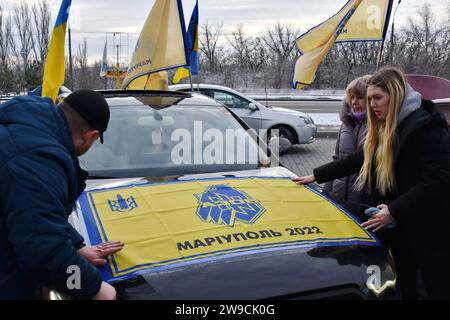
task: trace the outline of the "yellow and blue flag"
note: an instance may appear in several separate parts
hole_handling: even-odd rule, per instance
[[[65,57],[64,53],[65,45],[65,36],[68,18],[71,4],[71,0],[63,0],[61,5],[53,31],[51,41],[49,47],[44,69],[42,95],[42,97],[48,97],[55,101],[56,101],[60,86],[64,83],[65,73],[65,66],[64,61]]]
[[[189,70],[192,75],[198,75],[198,23],[199,19],[198,8],[198,1],[196,1],[196,4],[193,10],[190,20],[187,32],[188,54],[189,58],[189,62],[188,64],[189,68],[183,67],[178,68],[173,78],[172,82],[176,84],[180,82],[181,79],[189,77]]]
[[[308,85],[312,84],[315,78],[315,74],[319,65],[331,49],[335,42],[366,41],[382,41],[386,34],[390,14],[393,0],[349,0],[342,9],[331,18],[298,37],[296,41],[296,47],[301,55],[297,61],[295,67],[293,83],[293,87],[297,89],[301,89]]]
[[[126,76],[122,85],[122,89],[147,89],[151,88],[151,83],[150,74],[159,72],[168,69],[187,65],[188,58],[186,48],[186,31],[184,21],[183,10],[181,0],[156,0],[141,32]]]
[[[257,254],[273,250],[297,247],[345,246],[352,245],[381,246],[374,235],[360,226],[358,222],[349,212],[328,200],[319,192],[308,186],[298,186],[288,178],[266,177],[248,177],[244,178],[217,178],[142,184],[86,191],[79,199],[80,206],[87,232],[87,239],[93,245],[112,240],[122,240],[125,244],[124,249],[108,258],[108,263],[102,270],[104,280],[111,282],[134,277],[140,273],[156,272],[186,265],[199,263],[244,254]]]

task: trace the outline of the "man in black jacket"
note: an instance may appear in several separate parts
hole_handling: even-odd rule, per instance
[[[87,152],[96,139],[102,139],[109,121],[109,107],[101,94],[88,90],[79,90],[71,94],[58,106],[54,105],[50,99],[35,97],[19,97],[0,105],[0,262],[0,299],[35,299],[42,286],[57,290],[74,298],[115,299],[115,291],[113,287],[102,281],[100,271],[93,265],[104,265],[106,256],[121,250],[123,244],[118,242],[104,244],[97,247],[85,247],[83,239],[68,222],[68,217],[71,213],[75,202],[85,187],[86,172],[81,169],[77,157]]]

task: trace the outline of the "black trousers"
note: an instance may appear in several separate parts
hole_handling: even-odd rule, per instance
[[[415,300],[420,298],[431,299],[450,299],[450,278],[448,274],[450,270],[449,254],[448,249],[442,247],[432,241],[422,242],[417,238],[412,238],[410,234],[405,233],[401,228],[390,229],[384,230],[378,235],[380,239],[392,252],[397,273],[397,282],[401,291],[403,299],[410,300]],[[418,281],[419,278],[424,281]]]

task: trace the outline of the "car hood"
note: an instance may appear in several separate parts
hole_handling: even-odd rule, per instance
[[[367,298],[363,294],[368,275],[367,267],[375,265],[384,270],[392,270],[388,252],[384,247],[355,244],[350,245],[306,247],[284,246],[258,252],[244,252],[209,260],[200,261],[193,264],[181,265],[135,276],[131,279],[118,281],[114,284],[117,290],[119,299],[231,299],[302,298]],[[88,180],[87,190],[119,187],[128,185],[171,180],[175,178],[180,181],[204,178],[285,177],[296,176],[290,170],[280,167],[274,167],[255,170],[216,173],[176,177]],[[89,242],[79,205],[72,216],[70,221]]]
[[[306,114],[300,111],[290,109],[286,108],[278,107],[271,107],[266,109],[273,111],[277,113],[283,113],[288,114],[301,116],[308,117]]]
[[[126,280],[115,285],[117,290],[119,299],[192,299],[196,300],[267,299],[275,298],[288,299],[369,299],[374,297],[366,287],[369,266],[377,266],[386,271],[391,270],[390,257],[386,249],[379,247],[348,246],[344,247],[303,248],[242,256],[205,263],[154,273],[142,275],[132,280]]]
[[[150,182],[158,182],[174,180],[182,181],[185,180],[228,177],[269,177],[267,176],[276,177],[295,177],[298,175],[283,167],[272,167],[268,168],[262,168],[254,170],[233,171],[225,172],[220,172],[200,174],[195,174],[178,176],[146,177],[111,179],[90,179],[85,183],[87,184],[86,191],[102,188],[110,188],[123,186],[131,184],[142,184]]]

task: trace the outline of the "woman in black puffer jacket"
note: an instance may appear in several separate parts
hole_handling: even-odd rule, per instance
[[[298,185],[316,181],[320,183],[358,172],[357,187],[368,191],[368,203],[381,210],[361,226],[377,233],[395,221],[396,227],[392,228],[391,236],[385,242],[392,250],[397,270],[398,278],[403,298],[414,299],[418,297],[416,282],[419,273],[422,277],[429,298],[440,299],[450,299],[450,279],[448,275],[450,264],[449,236],[450,232],[450,142],[446,119],[432,101],[421,99],[421,95],[408,85],[402,72],[395,68],[383,68],[371,77],[368,84],[368,132],[363,149],[341,160],[335,161],[315,169],[313,175],[293,179]]]

